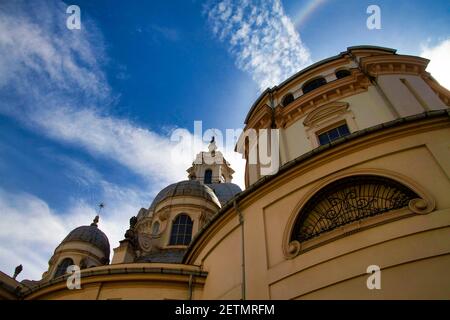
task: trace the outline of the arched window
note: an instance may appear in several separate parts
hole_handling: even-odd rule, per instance
[[[172,227],[170,241],[170,245],[187,245],[191,242],[192,234],[193,222],[189,216],[185,214],[179,214],[173,222]]]
[[[325,79],[326,78],[321,77],[309,81],[303,85],[302,89],[304,94],[316,89],[321,86],[325,85],[327,83]]]
[[[212,170],[208,169],[206,171],[205,169],[204,182],[206,184],[211,184],[212,182]]]
[[[65,258],[65,259],[61,261],[57,268],[55,273],[54,278],[65,275],[68,267],[75,264],[74,263],[73,260],[69,258]]]
[[[152,228],[152,234],[153,236],[157,235],[159,231],[160,225],[158,221],[157,221],[153,223]]]
[[[282,100],[282,105],[285,107],[294,101],[294,97],[293,94],[289,93],[285,95]]]
[[[351,75],[351,72],[349,70],[343,69],[341,70],[336,71],[335,76],[336,74],[337,79],[340,79]]]
[[[370,175],[359,175],[342,179],[331,183],[317,192],[304,206],[299,214],[295,223],[293,232],[291,236],[291,241],[296,240],[301,242],[308,240],[346,224],[389,211],[407,207],[410,200],[420,198],[416,193],[400,183],[394,180],[380,176]]]

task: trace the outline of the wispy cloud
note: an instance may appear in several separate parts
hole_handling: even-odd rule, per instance
[[[262,90],[277,84],[281,82],[310,63],[310,55],[308,50],[304,45],[290,18],[285,13],[280,0],[223,0],[221,1],[209,1],[206,5],[204,10],[214,35],[222,41],[226,42],[232,55],[235,57],[237,67],[249,73]]]
[[[88,20],[84,20],[85,30],[69,31],[65,25],[65,10],[67,6],[61,2],[43,2],[5,1],[0,4],[0,55],[0,90],[9,90],[20,95],[31,94],[31,100],[44,89],[48,92],[65,93],[75,93],[77,99],[84,98],[107,99],[111,93],[101,69],[104,58],[104,51],[102,45],[94,47],[91,43],[102,43],[101,36],[93,25]],[[49,98],[54,98],[51,94],[47,94]],[[82,89],[82,95],[77,91]]]
[[[49,155],[59,161],[63,169],[58,173],[66,175],[70,180],[81,185],[80,190],[87,190],[90,196],[83,197],[77,190],[73,190],[73,194],[66,199],[67,204],[66,208],[57,210],[53,208],[43,199],[25,192],[12,192],[0,187],[0,215],[2,219],[0,223],[0,270],[12,275],[15,266],[21,264],[25,267],[19,279],[40,279],[43,272],[47,270],[49,260],[57,246],[71,230],[82,225],[89,225],[98,213],[98,199],[105,203],[105,207],[100,213],[100,219],[99,228],[108,236],[111,248],[111,258],[113,253],[112,249],[118,246],[129,224],[129,218],[136,214],[141,207],[148,207],[151,200],[151,195],[159,191],[150,186],[141,188],[134,186],[129,187],[112,183],[105,178],[102,174],[83,162],[63,155]]]
[[[174,160],[171,153],[175,143],[170,141],[170,134],[161,134],[138,125],[127,119],[115,117],[111,115],[116,97],[112,92],[102,68],[105,60],[104,48],[101,35],[87,17],[83,15],[82,30],[69,30],[65,28],[66,5],[60,2],[42,2],[32,3],[19,1],[0,4],[0,88],[0,113],[16,118],[24,124],[43,134],[56,140],[75,145],[97,156],[101,156],[118,162],[134,172],[159,182],[161,186],[185,178],[185,170],[192,160],[191,155],[181,155]]]
[[[177,29],[164,26],[156,25],[152,25],[150,29],[150,32],[152,32],[156,33],[160,35],[167,40],[175,42],[179,40],[180,35],[178,30]]]
[[[445,87],[450,90],[450,37],[446,39],[439,42],[433,46],[428,44],[423,46],[421,51],[420,56],[430,59],[430,62],[427,69],[438,82]]]
[[[185,170],[193,159],[191,154],[181,154],[174,158],[172,153],[175,142],[170,141],[170,133],[160,134],[124,118],[113,116],[113,108],[117,98],[110,87],[103,69],[107,60],[101,34],[87,16],[83,15],[81,30],[66,30],[66,4],[55,1],[42,2],[2,1],[0,7],[0,114],[14,118],[32,130],[65,144],[70,144],[95,156],[111,161],[116,161],[133,172],[146,178],[151,188],[140,191],[109,183],[94,171],[73,162],[74,178],[84,184],[98,184],[108,205],[106,213],[102,215],[101,229],[107,234],[113,248],[117,245],[128,225],[128,220],[144,204],[149,205],[152,195],[167,184],[186,178]],[[28,193],[14,194],[0,189],[0,210],[2,217],[0,224],[0,268],[8,271],[20,262],[24,264],[24,277],[39,278],[56,246],[68,232],[76,226],[88,224],[96,213],[94,206],[81,197],[70,199],[69,209],[57,213],[42,199]]]

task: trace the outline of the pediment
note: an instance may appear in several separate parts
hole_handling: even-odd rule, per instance
[[[310,127],[314,126],[323,121],[333,117],[339,115],[346,113],[348,109],[349,105],[347,102],[341,102],[337,101],[322,106],[308,113],[308,114],[303,122],[304,126]]]

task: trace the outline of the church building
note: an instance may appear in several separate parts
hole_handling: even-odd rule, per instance
[[[232,182],[234,171],[212,139],[206,152],[200,150],[187,172],[186,180],[169,185],[160,191],[149,205],[130,217],[129,226],[124,226],[124,239],[118,243],[110,243],[107,234],[101,231],[101,217],[71,231],[56,248],[41,279],[18,281],[12,276],[0,272],[0,299],[16,300],[53,299],[164,299],[187,300],[218,299],[442,299],[450,297],[450,100],[450,92],[438,83],[426,70],[429,60],[420,57],[398,54],[394,49],[370,46],[357,46],[305,68],[278,85],[263,92],[250,108],[244,122],[244,130],[235,149],[246,159],[244,190]],[[277,132],[277,144],[270,144],[269,149],[278,166],[272,174],[266,174],[267,164],[261,161],[261,136],[272,130]],[[68,268],[74,264],[81,269],[80,290],[67,287]],[[374,271],[380,275],[380,283],[370,284]]]

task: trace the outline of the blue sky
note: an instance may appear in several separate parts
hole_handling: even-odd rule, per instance
[[[189,1],[183,0],[157,1],[78,1],[67,3],[56,1],[6,1],[0,4],[0,270],[10,274],[19,263],[25,266],[20,278],[39,278],[58,243],[75,226],[89,224],[97,212],[96,205],[103,201],[107,205],[101,215],[100,228],[107,233],[112,247],[116,247],[127,227],[128,219],[142,207],[148,207],[155,194],[167,184],[186,178],[185,171],[194,157],[190,153],[173,156],[174,144],[169,138],[174,129],[186,128],[186,136],[192,137],[195,119],[203,121],[203,129],[216,128],[220,130],[242,128],[246,112],[264,88],[278,83],[305,66],[343,51],[349,46],[365,44],[393,47],[403,54],[421,55],[433,59],[428,69],[443,84],[449,88],[450,2],[437,0],[432,2],[406,0],[388,1],[340,0],[258,0]],[[381,30],[370,30],[366,28],[367,6],[375,4],[381,8]],[[81,30],[68,30],[66,9],[72,3],[81,8]],[[243,162],[229,150],[224,152],[236,170],[236,183],[243,185]]]

